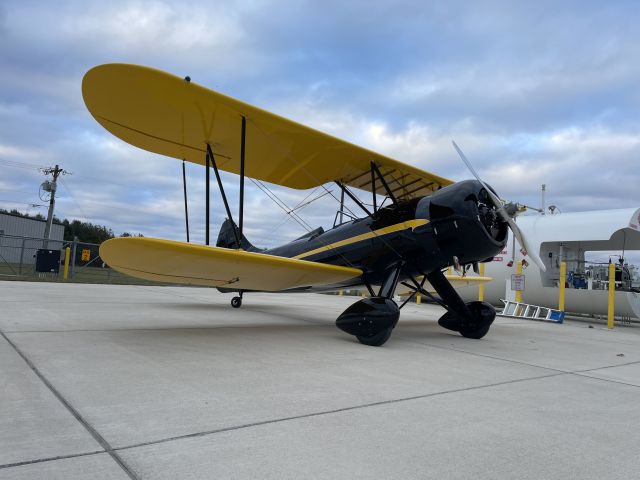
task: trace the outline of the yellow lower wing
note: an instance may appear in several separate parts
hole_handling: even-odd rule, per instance
[[[489,282],[493,280],[493,277],[479,276],[471,276],[449,275],[444,275],[454,288],[467,285],[478,284]]]
[[[152,238],[127,238],[111,239],[103,243],[100,248],[101,258],[113,269],[138,278],[163,282],[221,287],[244,290],[280,291],[299,287],[328,285],[358,277],[363,273],[358,269],[274,256],[265,254],[220,248]]]
[[[452,275],[446,274],[445,277],[452,285],[455,288],[477,284],[478,285],[484,283],[491,282],[494,278],[483,276],[470,276]],[[396,291],[396,294],[401,295],[408,295],[413,291],[408,288],[399,284]],[[425,290],[435,294],[435,290],[427,280],[424,286]],[[424,277],[419,277],[416,281],[421,282]]]

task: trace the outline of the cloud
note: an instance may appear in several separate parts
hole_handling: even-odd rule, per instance
[[[9,162],[49,165],[58,163],[74,174],[65,177],[57,208],[58,216],[73,216],[108,225],[117,232],[130,231],[167,238],[184,239],[181,163],[131,147],[103,130],[84,108],[80,91],[82,75],[95,64],[116,61],[150,65],[180,75],[191,75],[197,82],[396,159],[456,180],[470,177],[449,142],[454,138],[484,177],[503,197],[538,206],[540,183],[548,185],[548,201],[565,211],[638,205],[639,106],[640,67],[632,60],[639,56],[640,34],[636,24],[640,7],[634,2],[541,2],[517,4],[494,2],[431,4],[416,2],[279,2],[265,1],[176,3],[164,1],[50,2],[36,0],[1,4],[0,11],[0,197],[3,208],[39,202],[36,188],[44,178],[35,168],[10,166]],[[304,233],[304,229],[272,202],[251,181],[247,185],[246,231],[251,242],[270,247]],[[194,241],[204,240],[204,188],[202,167],[187,165],[191,225]],[[337,202],[327,194],[301,210],[300,215],[311,225],[331,226]],[[291,208],[310,193],[269,186]],[[211,230],[214,240],[224,212],[214,187]],[[237,176],[223,175],[233,206],[238,193]]]

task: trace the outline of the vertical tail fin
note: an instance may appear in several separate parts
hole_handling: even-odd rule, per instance
[[[225,219],[222,225],[217,239],[216,246],[224,248],[237,249],[238,245],[234,233],[234,228],[237,228],[231,220]],[[240,248],[243,250],[253,252],[259,252],[264,250],[252,245],[243,234],[241,240],[241,244]]]

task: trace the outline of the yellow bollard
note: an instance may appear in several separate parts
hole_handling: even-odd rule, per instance
[[[558,310],[565,312],[565,289],[567,273],[566,274],[567,264],[563,260],[560,264],[559,292],[559,297]]]
[[[362,298],[366,297],[366,295],[365,291],[362,291],[361,296]]]
[[[608,307],[608,320],[607,325],[609,329],[614,329],[614,313],[615,291],[615,264],[610,262],[609,267],[609,284]]]
[[[69,246],[67,246],[65,250],[64,270],[63,271],[63,280],[66,281],[68,280],[68,276],[71,252],[71,250]]]
[[[482,302],[483,300],[484,302],[485,290],[485,286],[483,281],[479,285],[478,296],[478,300]],[[480,263],[479,268],[479,275],[484,277],[485,273],[485,263]]]
[[[416,304],[419,305],[421,304],[421,294],[417,294],[416,297]]]
[[[522,266],[522,262],[523,261],[519,260],[516,265],[516,273],[521,275],[523,271]],[[518,290],[516,292],[515,299],[517,303],[521,303],[522,301],[522,291]]]
[[[343,296],[344,292],[345,291],[341,290],[339,292],[339,296]]]

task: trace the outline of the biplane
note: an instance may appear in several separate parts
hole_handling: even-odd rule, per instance
[[[505,247],[509,227],[525,249],[527,244],[512,219],[515,211],[479,178],[460,149],[454,145],[477,179],[455,182],[315,130],[194,83],[188,76],[183,78],[143,66],[107,63],[87,71],[82,82],[83,99],[90,113],[108,131],[134,146],[183,161],[183,182],[185,161],[205,166],[205,246],[189,243],[186,182],[184,186],[187,242],[148,238],[117,238],[103,242],[99,255],[109,266],[128,275],[156,281],[216,287],[223,292],[236,292],[230,304],[238,309],[246,292],[301,292],[364,288],[369,294],[346,309],[336,320],[336,325],[365,345],[380,346],[387,341],[398,321],[401,308],[418,292],[432,299],[447,309],[438,324],[469,338],[481,339],[488,331],[495,317],[495,310],[488,302],[463,302],[443,270],[451,266],[464,272],[490,260]],[[285,245],[265,250],[252,245],[243,233],[245,177],[302,191],[334,182],[340,190],[340,208],[332,229],[318,228]],[[226,213],[215,246],[210,245],[210,171],[214,172]],[[238,222],[234,220],[219,171],[229,172],[239,175]],[[411,294],[400,306],[392,299],[399,286]],[[345,209],[345,198],[351,199],[362,215],[349,215]],[[353,190],[364,191],[372,200],[364,202]]]

